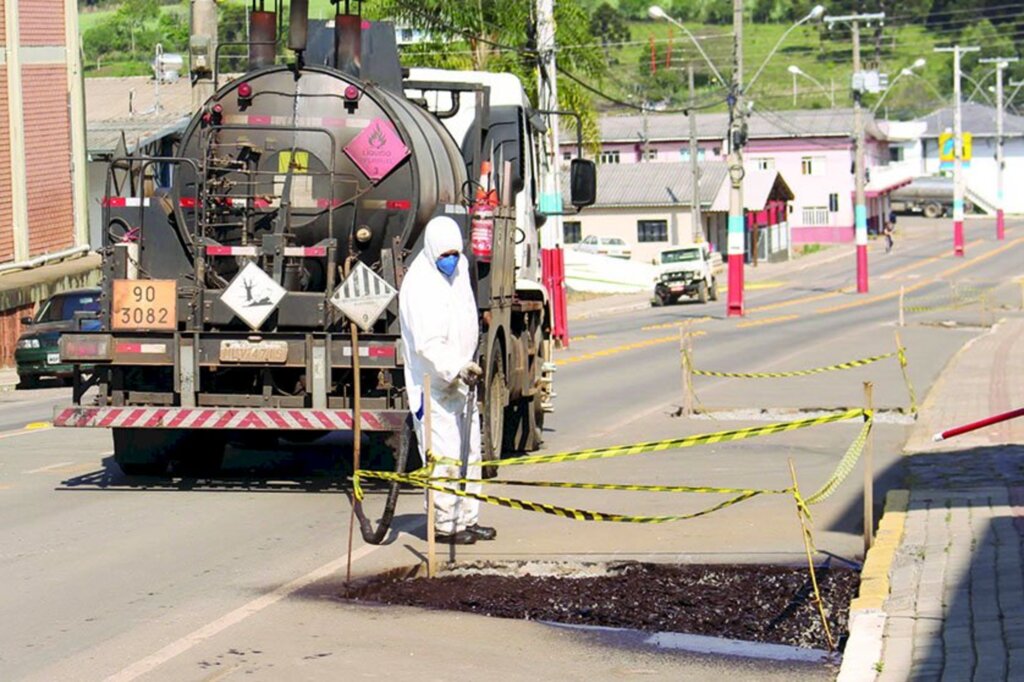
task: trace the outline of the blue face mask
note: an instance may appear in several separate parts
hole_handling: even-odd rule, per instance
[[[439,271],[447,277],[451,277],[455,272],[457,267],[459,255],[457,254],[451,254],[449,255],[444,255],[437,259],[436,264]]]

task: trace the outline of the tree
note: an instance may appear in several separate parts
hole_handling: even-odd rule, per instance
[[[625,16],[607,2],[603,2],[594,12],[591,16],[589,28],[592,35],[600,37],[601,44],[604,48],[606,60],[611,61],[609,45],[613,43],[620,43],[630,40],[630,31]]]
[[[368,8],[376,15],[406,22],[428,32],[440,50],[403,52],[403,62],[416,66],[449,66],[453,59],[461,56],[473,69],[510,72],[518,75],[532,95],[537,76],[534,0],[477,0],[471,3],[460,0],[383,0],[374,8]],[[556,2],[555,7],[556,41],[563,47],[558,56],[559,67],[584,82],[597,84],[607,71],[607,63],[598,40],[590,33],[590,15],[576,2]],[[580,112],[584,122],[584,134],[590,139],[596,139],[596,118],[590,94],[576,79],[563,76],[558,79],[559,104],[561,108]]]
[[[158,0],[124,0],[114,16],[123,23],[130,35],[130,49],[133,56],[136,52],[136,39],[138,34],[145,30],[146,24],[159,16],[160,8]]]

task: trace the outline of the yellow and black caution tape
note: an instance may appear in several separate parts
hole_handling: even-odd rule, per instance
[[[995,287],[976,287],[965,285],[960,285],[955,287],[949,295],[937,295],[918,297],[905,301],[903,310],[910,313],[927,312],[955,309],[977,303],[986,301]]]
[[[916,393],[910,379],[908,370],[906,352],[902,346],[898,346],[897,353],[902,375],[908,391],[910,403],[910,413],[914,415],[918,414],[918,409],[916,399]]]
[[[859,434],[851,444],[828,480],[815,492],[804,499],[807,505],[811,505],[819,503],[831,496],[839,486],[853,470],[862,452],[872,429],[873,419],[867,418]]]
[[[798,420],[745,428],[708,433],[634,444],[539,455],[529,455],[487,462],[486,466],[508,466],[556,463],[610,458],[679,449],[707,444],[714,444],[741,440],[797,430],[866,416],[869,412],[863,409],[852,409],[843,412]],[[459,460],[447,458],[436,458],[433,463],[441,465],[458,466],[462,464]]]
[[[896,356],[898,352],[894,351],[884,354],[860,359],[828,366],[809,369],[777,372],[726,372],[694,369],[693,374],[703,376],[709,376],[727,378],[758,379],[770,379],[807,376],[826,372],[848,370],[867,365]]]
[[[794,487],[782,489],[761,489],[724,487],[588,483],[553,481],[507,481],[490,479],[432,478],[430,474],[433,464],[408,474],[392,472],[357,470],[353,478],[354,496],[359,500],[363,499],[362,479],[373,479],[407,484],[509,508],[548,514],[574,520],[631,523],[662,523],[697,518],[762,495],[794,494],[799,509],[810,518],[808,505],[822,501],[833,493],[854,468],[870,433],[873,415],[867,410],[852,410],[825,420],[821,418],[771,425],[773,427],[784,427],[799,423],[801,428],[817,423],[826,423],[859,416],[864,418],[865,425],[831,476],[819,490],[805,500]],[[536,487],[671,493],[728,494],[734,497],[693,513],[668,515],[632,515],[579,509],[513,498],[484,494],[464,489],[458,486],[487,484]],[[703,436],[719,436],[723,433],[737,433],[751,430],[744,429]],[[434,463],[452,460],[438,460],[428,457]],[[719,440],[705,440],[701,442],[722,442]],[[620,450],[610,447],[607,451]]]

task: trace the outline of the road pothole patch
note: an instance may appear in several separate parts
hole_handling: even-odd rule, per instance
[[[363,581],[348,595],[352,601],[459,611],[501,618],[522,619],[577,626],[629,629],[649,633],[682,633],[821,650],[827,644],[807,569],[772,565],[673,565],[631,562],[600,564],[557,564],[542,562],[512,563],[481,563],[455,566],[430,579],[409,576],[416,571],[392,572]],[[842,647],[847,636],[849,605],[859,586],[859,573],[849,568],[821,567],[816,572],[829,628]]]

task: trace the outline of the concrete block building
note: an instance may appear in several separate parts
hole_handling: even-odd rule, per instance
[[[11,366],[21,318],[31,313],[35,305],[55,292],[92,283],[97,276],[98,256],[89,256],[85,154],[85,119],[78,31],[77,3],[72,0],[1,0],[0,5],[0,40],[5,41],[0,56],[0,145],[0,225],[0,367]]]

